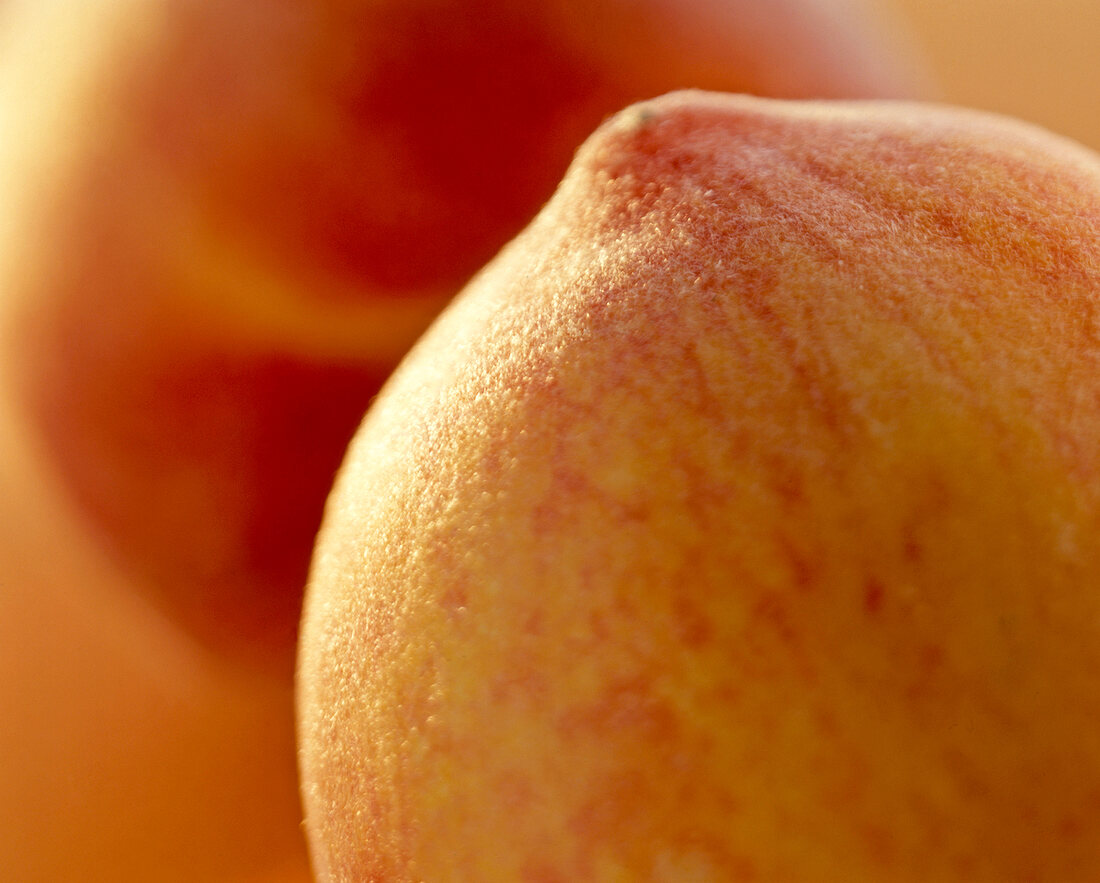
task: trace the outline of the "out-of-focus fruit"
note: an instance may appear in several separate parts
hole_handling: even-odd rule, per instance
[[[240,670],[195,645],[157,613],[94,542],[40,455],[24,421],[12,414],[12,399],[0,394],[0,683],[0,879],[8,883],[301,883],[311,880],[301,832],[289,687],[284,679]]]
[[[347,441],[380,382],[445,301],[547,198],[578,143],[606,114],[632,100],[687,85],[785,95],[879,95],[905,90],[910,82],[878,32],[849,4],[812,0],[760,3],[462,0],[280,0],[71,2],[23,0],[8,7],[0,82],[9,219],[1,271],[16,383],[92,528],[166,611],[209,644],[237,656],[278,659],[287,671],[308,559],[322,503]]]

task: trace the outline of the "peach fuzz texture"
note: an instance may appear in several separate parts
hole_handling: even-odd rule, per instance
[[[236,658],[274,662],[288,673],[310,552],[332,477],[361,415],[389,372],[442,306],[548,199],[578,144],[603,117],[630,102],[685,85],[789,95],[884,95],[912,89],[907,73],[880,44],[887,40],[850,3],[791,0],[779,4],[684,2],[437,0],[263,0],[90,0],[76,11],[56,0],[13,6],[3,71],[17,160],[9,165],[26,201],[5,280],[12,369],[18,390],[94,533],[169,615],[207,645]]]
[[[397,372],[360,429],[328,506],[307,595],[299,668],[300,754],[308,836],[319,881],[613,881],[1072,881],[1100,877],[1100,394],[1100,160],[1079,146],[1007,119],[942,107],[895,103],[793,103],[681,92],[622,111],[586,142],[551,202],[452,305]]]

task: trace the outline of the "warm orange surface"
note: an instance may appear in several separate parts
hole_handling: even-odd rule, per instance
[[[186,643],[173,625],[161,619],[94,544],[30,444],[26,426],[13,416],[8,397],[0,398],[0,599],[0,693],[4,707],[0,732],[0,877],[7,883],[83,881],[90,883],[305,883],[309,878],[301,837],[287,684],[238,672]]]
[[[1100,878],[1100,546],[1100,329],[1100,158],[1038,131],[978,115],[905,105],[816,107],[694,94],[631,108],[587,142],[551,205],[467,290],[415,352],[369,416],[353,448],[323,532],[304,622],[300,702],[307,824],[322,880],[607,881],[1081,881]]]
[[[754,3],[475,0],[350,2],[239,0],[84,3],[77,14],[53,0],[9,22],[6,81],[14,117],[10,142],[35,148],[13,163],[29,208],[5,278],[17,385],[71,491],[122,566],[183,626],[218,651],[289,668],[302,586],[323,500],[350,435],[381,381],[439,308],[530,217],[555,186],[576,146],[605,115],[636,99],[688,85],[786,95],[888,95],[911,90],[910,73],[854,10],[819,0]]]
[[[1100,98],[1098,52],[1100,45],[1100,5],[1093,0],[885,0],[880,4],[910,26],[939,78],[944,99],[954,103],[1008,113],[1081,141],[1094,149],[1100,149]]]
[[[556,182],[576,143],[613,106],[685,83],[784,94],[886,94],[911,88],[906,64],[840,1],[730,2],[376,2],[229,0],[0,0],[0,346],[0,699],[0,880],[9,881],[301,883],[309,877],[299,827],[287,677],[302,573],[330,476],[369,396],[442,303],[525,220]],[[976,635],[951,623],[975,621],[992,590],[933,611],[882,578],[921,538],[916,528],[891,547],[889,517],[868,528],[865,558],[881,569],[865,581],[806,563],[836,532],[803,530],[819,507],[845,503],[828,488],[799,501],[797,471],[769,453],[764,486],[790,523],[765,542],[753,564],[777,580],[818,581],[828,590],[804,608],[764,591],[718,628],[754,627],[736,662],[796,691],[828,638],[859,644],[854,624],[880,623],[881,643],[844,658],[867,675],[866,691],[824,712],[813,702],[767,711],[759,739],[736,742],[766,778],[758,759],[810,732],[826,747],[792,760],[834,771],[790,809],[796,819],[816,792],[852,828],[801,827],[879,863],[920,851],[911,868],[963,849],[968,833],[950,810],[961,793],[996,802],[1001,827],[984,833],[996,856],[1071,872],[1089,861],[1083,827],[1095,823],[1091,746],[1065,739],[1091,705],[1088,652],[1072,642],[1091,612],[1084,598],[1028,606],[1024,588],[1056,537],[1069,561],[1092,530],[1058,463],[1072,463],[1091,489],[1085,342],[1046,387],[1017,389],[1037,422],[999,442],[1029,458],[1030,470],[988,493],[1011,459],[991,461],[980,443],[1002,437],[964,409],[928,427],[920,400],[884,403],[913,409],[913,431],[893,447],[894,465],[925,452],[931,465],[877,494],[924,493],[912,507],[930,548],[954,555],[960,579],[985,567],[995,552],[928,525],[957,496],[1010,554],[992,564],[1017,604]],[[662,624],[704,657],[721,632],[693,605],[670,601],[645,630],[584,622],[562,647],[534,647],[539,630],[577,622],[570,610],[499,613],[525,621],[489,699],[510,715],[547,698],[571,708],[560,719],[569,750],[522,775],[485,763],[486,730],[479,720],[453,767],[500,776],[487,801],[460,795],[472,837],[485,823],[516,835],[560,822],[539,795],[565,795],[583,773],[602,777],[611,800],[578,809],[567,833],[588,832],[575,860],[596,862],[596,844],[627,830],[640,846],[687,829],[708,805],[732,813],[725,794],[662,790],[709,760],[688,761],[676,746],[701,744],[669,716],[698,692],[668,704],[640,665],[586,695],[584,665],[556,686],[544,675],[613,634],[674,660]],[[950,101],[1009,111],[1100,147],[1095,83],[1100,7],[1088,0],[889,0],[913,25]],[[961,387],[987,364],[1016,379],[1043,359],[1014,363],[1022,340],[1086,341],[1088,320],[1071,311],[1011,327],[1011,344],[991,355],[980,336],[956,358],[919,336],[875,377],[906,376],[924,358]],[[573,470],[561,471],[581,533],[598,545],[617,521],[645,516]],[[738,874],[751,867],[748,851],[692,833],[689,849],[653,859],[653,875],[684,883],[721,858]],[[579,411],[653,424],[640,449],[672,475],[665,411],[642,414],[633,396],[616,411],[603,400]],[[1026,225],[1001,255],[1063,280],[1066,256]],[[1010,746],[975,757],[933,737],[945,720]],[[572,539],[555,502],[538,511],[548,567]],[[577,418],[549,409],[543,417],[582,463],[607,449],[572,437]],[[531,749],[541,718],[520,718],[497,733],[517,758]],[[953,497],[925,473],[962,452],[968,470]],[[485,863],[508,849],[439,839],[437,853]],[[918,801],[902,805],[880,789],[932,770]],[[986,219],[932,215],[940,230],[981,240]],[[877,701],[899,659],[911,707]],[[1038,606],[1052,628],[1046,643],[1016,629]],[[916,722],[934,733],[905,752],[886,751]],[[1046,521],[1021,513],[1040,487],[1053,501]],[[468,618],[470,595],[458,589],[444,599],[449,616]],[[531,857],[529,878],[553,881],[554,857]],[[798,322],[766,307],[752,320],[765,328]],[[692,499],[713,506],[721,488],[699,478]],[[1049,720],[1024,751],[1012,750],[1040,714]],[[647,347],[666,335],[649,323],[630,332]],[[820,629],[838,595],[852,616]],[[992,671],[1018,692],[980,694]],[[780,822],[758,813],[755,832],[765,844]],[[237,669],[229,658],[275,667],[278,677]],[[574,747],[598,743],[605,755],[578,764]],[[656,758],[663,768],[620,776],[622,768]],[[776,440],[798,432],[776,407]],[[660,529],[677,537],[692,526],[671,516]],[[762,709],[769,697],[749,689],[742,707]],[[766,661],[772,648],[793,650],[786,666]],[[689,389],[676,370],[653,385]],[[493,661],[478,657],[466,677],[489,673]],[[451,572],[453,546],[430,551]],[[985,856],[960,865],[980,881]],[[864,733],[845,725],[850,714],[872,722]],[[882,819],[912,822],[907,840]],[[701,804],[695,816],[675,802],[685,794]],[[607,369],[620,378],[632,362],[624,355]],[[601,479],[618,493],[629,471]],[[1041,676],[1059,687],[1038,697]]]
[[[557,182],[575,146],[605,114],[629,100],[688,82],[785,94],[882,94],[907,89],[908,73],[846,7],[819,0],[730,5],[701,2],[337,2],[333,0],[0,0],[0,518],[0,698],[0,877],[6,883],[83,880],[99,883],[291,883],[308,877],[296,795],[289,677],[301,587],[322,502],[348,437],[382,379],[445,301],[532,214]]]

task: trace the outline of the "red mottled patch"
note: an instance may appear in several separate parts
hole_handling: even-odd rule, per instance
[[[712,642],[714,638],[714,626],[705,612],[701,609],[688,598],[678,595],[673,602],[674,627],[678,638],[691,649],[696,650]]]
[[[466,587],[452,583],[447,586],[440,598],[440,606],[452,617],[456,616],[466,609],[468,602],[468,595]]]
[[[529,859],[521,869],[521,883],[572,883],[571,879],[556,869],[551,867],[542,857]]]
[[[868,577],[864,584],[863,595],[863,607],[866,613],[873,616],[879,614],[882,608],[885,594],[885,589],[881,581],[875,577]]]
[[[563,730],[574,732],[609,733],[632,732],[637,739],[659,744],[671,744],[679,738],[680,726],[673,709],[657,695],[653,678],[646,675],[637,676],[611,683],[594,702],[575,708],[562,717]]]
[[[797,643],[798,636],[791,623],[788,609],[779,594],[774,592],[770,592],[762,595],[753,607],[753,614],[768,623],[784,644],[793,645]]]
[[[895,865],[897,852],[893,837],[885,824],[867,823],[861,826],[860,835],[870,857],[879,865],[885,868]]]
[[[820,575],[819,568],[814,566],[809,557],[802,553],[791,539],[785,534],[781,532],[777,534],[777,543],[781,550],[784,560],[787,564],[794,588],[801,593],[808,593],[817,587]]]

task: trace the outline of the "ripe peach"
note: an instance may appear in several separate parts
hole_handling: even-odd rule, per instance
[[[297,791],[290,690],[284,678],[239,670],[195,645],[150,608],[147,599],[128,582],[84,529],[81,517],[51,477],[29,431],[0,386],[0,648],[0,691],[4,717],[0,730],[0,878],[5,883],[300,883],[310,880]]]
[[[1025,124],[965,111],[900,103],[793,103],[684,92],[625,110],[587,141],[551,202],[463,293],[412,352],[367,416],[330,501],[307,594],[299,679],[301,766],[309,836],[320,881],[617,881],[1074,881],[1100,878],[1100,191],[1100,158]]]
[[[322,503],[347,442],[369,400],[401,355],[453,292],[530,218],[561,175],[576,144],[605,114],[630,101],[684,84],[788,95],[877,95],[907,89],[907,77],[857,9],[824,0],[755,3],[463,0],[252,0],[62,3],[14,3],[4,35],[5,164],[19,224],[3,269],[16,383],[91,525],[166,610],[211,645],[239,656],[280,658],[288,671],[308,558]]]

